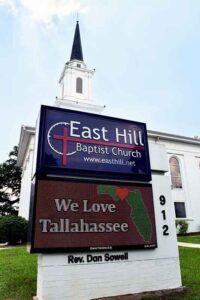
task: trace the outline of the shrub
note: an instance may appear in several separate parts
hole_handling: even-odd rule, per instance
[[[178,233],[178,234],[183,235],[185,235],[187,233],[188,227],[188,223],[184,220],[176,220],[176,226]]]
[[[7,242],[12,245],[16,244],[20,242],[22,242],[20,243],[26,242],[27,238],[28,222],[28,221],[23,218],[19,216],[11,215],[6,215],[8,216],[4,216],[0,217],[0,242],[3,243]]]

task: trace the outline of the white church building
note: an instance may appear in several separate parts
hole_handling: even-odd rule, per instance
[[[166,149],[166,155],[168,162],[168,167],[166,175],[171,177],[171,191],[174,204],[175,213],[177,220],[186,220],[189,225],[188,232],[200,232],[200,139],[155,131],[148,130],[148,136],[150,152],[150,158],[152,151],[158,151],[154,144],[159,144]],[[61,74],[59,81],[61,91],[59,99],[57,97],[54,106],[59,107],[99,114],[103,114],[105,106],[95,104],[92,97],[92,78],[94,74],[94,70],[88,69],[83,59],[79,25],[77,21],[70,60],[65,65]],[[18,164],[22,169],[22,173],[21,192],[19,208],[19,215],[27,219],[29,218],[29,211],[30,195],[32,172],[34,146],[35,128],[28,126],[22,126],[21,129],[19,144]],[[153,172],[153,164],[152,169]]]

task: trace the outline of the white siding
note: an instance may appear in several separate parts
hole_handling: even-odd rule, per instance
[[[22,173],[21,190],[19,208],[19,215],[23,217],[28,220],[29,216],[30,197],[31,191],[31,179],[32,175],[33,157],[33,149],[34,141],[34,137],[33,135],[28,146],[28,148],[25,156],[24,161],[22,168]]]
[[[171,141],[162,139],[156,140],[151,137],[148,140],[152,143],[157,144],[161,144],[166,146],[168,158],[168,164],[169,162],[169,158],[174,155],[179,158],[182,179],[183,189],[171,189],[173,202],[185,202],[186,210],[186,220],[189,224],[189,228],[188,232],[196,232],[200,231],[200,169],[199,165],[200,161],[200,145],[194,145],[190,143],[185,143],[178,141]],[[170,172],[168,172],[167,176],[170,176]]]

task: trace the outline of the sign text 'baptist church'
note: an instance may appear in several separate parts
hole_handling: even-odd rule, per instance
[[[92,114],[57,108],[42,106],[41,110],[39,130],[39,141],[44,141],[38,143],[38,155],[36,172],[42,172],[58,174],[84,175],[107,178],[119,178],[148,181],[151,179],[147,138],[146,125],[142,123],[102,116]]]

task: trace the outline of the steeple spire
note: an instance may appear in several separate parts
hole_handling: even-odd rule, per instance
[[[79,26],[79,22],[77,20],[76,27],[74,37],[74,39],[72,49],[70,60],[76,59],[82,61],[83,61],[83,57],[81,41]]]
[[[96,69],[88,69],[86,65],[83,60],[83,56],[81,42],[78,19],[78,14],[77,16],[77,21],[75,30],[71,56],[69,61],[65,63],[64,68],[62,72],[59,80],[60,86],[60,98],[56,98],[56,106],[65,108],[69,109],[87,111],[95,113],[100,113],[104,110],[104,106],[93,104],[92,89],[92,78]]]

